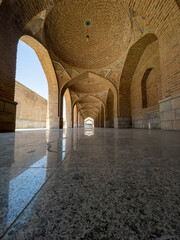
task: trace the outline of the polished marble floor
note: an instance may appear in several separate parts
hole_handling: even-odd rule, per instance
[[[12,133],[0,134],[0,239],[10,239],[15,240],[28,239],[87,240],[117,240],[180,240],[180,132],[154,130],[116,129],[88,129],[80,128],[78,129],[23,131]]]

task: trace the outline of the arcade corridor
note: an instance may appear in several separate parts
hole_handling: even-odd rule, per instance
[[[151,130],[92,128],[92,134],[89,134],[89,128],[74,128],[76,129],[25,131],[12,133],[0,134],[0,149],[1,153],[0,170],[1,179],[0,194],[1,199],[0,234],[3,240],[18,239],[60,239],[64,240],[81,239],[90,240],[97,239],[112,240],[119,239],[128,240],[133,239],[152,240],[179,239],[179,216],[180,212],[179,199],[179,159],[180,153],[179,132]]]
[[[180,161],[180,0],[5,0],[0,0],[0,239],[9,240],[180,240]],[[18,48],[21,44],[32,50],[40,66],[36,72],[37,63],[22,49],[23,62],[19,64],[20,57]],[[19,68],[21,77],[27,84],[17,82]],[[46,97],[37,92],[46,88]],[[46,83],[41,81],[42,73]],[[27,59],[27,71],[24,63]],[[40,67],[43,72],[39,75]]]

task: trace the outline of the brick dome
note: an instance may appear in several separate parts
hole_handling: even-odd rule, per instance
[[[80,68],[89,69],[104,67],[118,59],[120,55],[128,46],[131,36],[131,23],[127,12],[122,5],[103,0],[97,1],[92,0],[90,1],[72,1],[68,0],[59,3],[53,7],[46,19],[45,26],[45,37],[47,45],[60,60],[72,66]]]

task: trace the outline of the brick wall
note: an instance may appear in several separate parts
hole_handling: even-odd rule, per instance
[[[16,122],[16,128],[44,128],[46,127],[47,107],[47,100],[37,94],[20,83],[16,81],[15,94],[15,100],[18,104],[17,103]]]

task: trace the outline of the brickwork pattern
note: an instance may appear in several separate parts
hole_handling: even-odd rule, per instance
[[[20,83],[16,81],[15,98],[16,103],[17,101],[16,119],[18,120],[16,126],[18,128],[25,128],[42,127],[46,127],[47,109],[47,100],[37,94]]]

